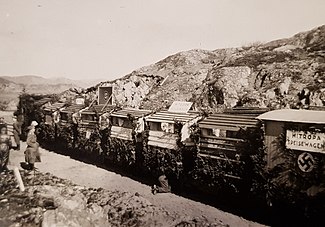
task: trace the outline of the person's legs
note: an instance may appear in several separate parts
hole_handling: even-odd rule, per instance
[[[13,134],[14,135],[14,139],[16,144],[17,145],[16,150],[20,150],[20,139],[19,135],[15,130]]]
[[[0,171],[1,173],[4,167],[4,152],[0,150]]]
[[[2,170],[8,170],[8,167],[7,166],[9,162],[9,150],[2,153],[2,164],[3,162],[2,166]]]
[[[27,164],[27,166],[26,166],[28,170],[32,170],[34,167],[35,159],[35,155],[33,149],[34,148],[30,148],[30,147],[26,149],[25,154],[25,161]]]

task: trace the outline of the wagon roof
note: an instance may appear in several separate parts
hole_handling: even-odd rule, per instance
[[[272,121],[291,122],[303,123],[320,124],[325,124],[325,113],[324,111],[304,110],[284,109],[280,110],[276,110],[265,113],[258,116],[257,119],[267,121]]]
[[[56,111],[58,109],[64,108],[63,107],[67,104],[58,102],[56,103],[54,103],[49,106],[46,106],[44,109],[48,111]]]
[[[127,118],[129,114],[130,115],[136,118],[149,115],[152,112],[149,110],[138,109],[128,108],[124,108],[126,109],[119,110],[112,113],[111,116],[125,118]]]
[[[199,127],[201,128],[214,129],[221,129],[237,131],[241,128],[256,127],[257,122],[256,118],[257,114],[252,114],[248,115],[244,114],[236,114],[219,113],[215,114],[212,114],[203,120],[199,122]]]
[[[42,106],[43,105],[48,103],[52,101],[52,99],[48,97],[47,98],[43,98],[34,102],[36,103],[34,104]]]
[[[109,112],[115,108],[115,106],[109,105],[99,104],[101,105],[94,105],[89,108],[90,109],[84,110],[83,109],[82,114],[93,114],[97,113],[102,114],[108,112]]]
[[[199,113],[198,112],[190,111],[187,113],[182,113],[170,112],[166,110],[163,111],[161,111],[149,116],[147,119],[148,122],[160,122],[173,123],[176,121],[174,120],[179,121],[183,123],[190,121],[193,119],[198,117],[199,115]]]
[[[76,104],[68,106],[61,111],[62,112],[68,112],[72,113],[77,112],[84,108],[84,105],[79,105]]]
[[[253,115],[258,116],[256,115],[262,114],[269,111],[269,109],[268,108],[252,107],[234,107],[236,108],[225,109],[224,113],[235,114],[242,114]]]

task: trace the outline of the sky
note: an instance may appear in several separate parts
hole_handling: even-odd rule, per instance
[[[309,30],[315,27],[325,24],[325,0],[319,0],[22,0],[0,0],[0,76],[36,75],[49,78],[54,77],[64,77],[81,80],[89,80],[102,79],[109,80],[121,77],[139,68],[156,62],[172,54],[182,51],[193,49],[204,49],[211,50],[227,47],[235,47],[249,44],[258,41],[264,42],[291,36],[299,32]]]

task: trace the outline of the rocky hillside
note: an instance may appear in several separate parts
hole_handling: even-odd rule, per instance
[[[175,100],[190,101],[194,102],[197,109],[202,109],[213,111],[227,107],[242,106],[257,106],[275,108],[282,108],[289,107],[294,108],[311,105],[325,106],[325,25],[309,31],[300,33],[290,38],[282,39],[263,44],[256,44],[239,48],[219,49],[213,51],[199,50],[192,50],[178,53],[168,57],[152,65],[141,68],[118,80],[105,83],[114,84],[116,89],[115,101],[124,106],[141,107],[151,109],[155,109],[168,107]]]

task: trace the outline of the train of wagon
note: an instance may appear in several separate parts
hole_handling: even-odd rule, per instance
[[[79,156],[94,162],[99,160],[109,167],[146,177],[155,177],[163,171],[169,176],[171,184],[176,188],[182,185],[188,185],[210,194],[217,194],[221,192],[239,192],[264,191],[268,198],[275,197],[276,187],[280,192],[285,187],[308,196],[322,193],[325,189],[325,111],[321,108],[305,110],[286,109],[276,110],[270,110],[266,108],[242,107],[226,109],[221,112],[208,114],[197,111],[192,108],[192,103],[188,102],[176,101],[166,110],[150,110],[130,108],[121,108],[113,103],[111,87],[99,87],[97,99],[88,105],[80,98],[68,103],[52,102],[47,99],[38,99],[37,111],[43,113],[36,116],[34,109],[32,115],[22,107],[16,112],[21,114],[26,126],[30,120],[40,120],[39,141],[45,147],[52,145],[52,150],[70,155]]]

